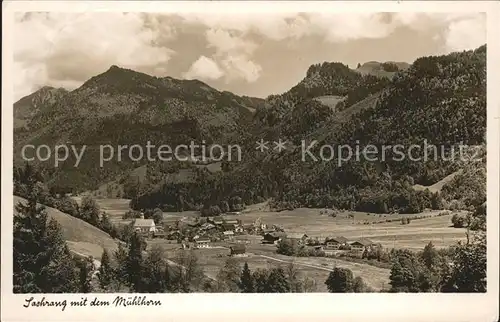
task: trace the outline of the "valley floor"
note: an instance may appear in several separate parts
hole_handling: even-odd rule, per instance
[[[321,209],[301,208],[290,211],[275,212],[266,210],[265,203],[249,206],[240,216],[226,216],[230,218],[237,218],[246,224],[253,223],[257,218],[269,226],[274,224],[283,227],[286,232],[297,233],[305,233],[309,236],[321,239],[330,236],[343,236],[349,239],[364,237],[381,244],[387,248],[400,248],[421,249],[431,241],[437,247],[446,247],[454,244],[459,240],[465,240],[466,230],[461,228],[452,228],[451,219],[452,214],[444,216],[436,216],[442,211],[429,211],[418,214],[373,214],[357,212],[342,212],[335,218],[325,215],[320,215]],[[114,223],[126,222],[120,218],[129,208],[129,199],[96,199],[102,210],[107,212]],[[194,211],[179,212],[164,212],[164,222],[174,222],[183,217],[195,217],[200,215]],[[427,217],[422,219],[413,219],[410,224],[402,225],[399,218],[413,218],[418,216]],[[387,223],[386,220],[394,220]]]
[[[322,209],[301,208],[290,211],[275,212],[266,210],[266,204],[251,205],[240,215],[232,217],[240,219],[244,223],[251,223],[258,219],[270,226],[275,224],[284,228],[286,232],[305,233],[309,236],[320,239],[330,236],[343,236],[349,239],[364,237],[381,244],[386,248],[407,248],[420,251],[431,240],[436,247],[445,247],[454,244],[459,240],[465,239],[465,229],[451,228],[451,215],[437,216],[440,211],[433,211],[412,215],[388,214],[371,214],[356,212],[346,212],[338,214],[336,218],[319,213]],[[250,269],[268,268],[293,262],[300,272],[316,282],[316,292],[327,292],[324,282],[334,265],[351,269],[355,276],[361,276],[369,286],[376,290],[388,289],[390,269],[376,267],[365,263],[357,263],[335,258],[311,257],[293,257],[276,254],[276,246],[261,244],[261,236],[246,235],[238,237],[247,243],[247,255],[236,259],[242,264],[248,262]],[[220,243],[218,247],[195,250],[199,255],[200,262],[207,276],[214,278],[228,257],[229,251],[227,243]],[[130,221],[122,220],[122,215],[129,210],[129,199],[97,199],[100,208],[108,213],[113,223],[125,223]],[[152,239],[147,241],[149,248],[158,245],[164,249],[166,257],[173,259],[180,247],[178,243],[161,239]],[[199,216],[197,212],[187,211],[180,213],[164,213],[164,222],[173,222],[181,218]],[[402,225],[399,219],[404,217],[413,218],[417,216],[426,217],[422,219],[413,219],[410,224]],[[79,248],[91,247],[86,243],[80,243]],[[385,222],[391,219],[395,221]]]

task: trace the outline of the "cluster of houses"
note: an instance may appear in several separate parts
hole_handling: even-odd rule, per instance
[[[224,240],[229,240],[233,238],[235,234],[242,234],[250,229],[242,224],[240,220],[219,216],[216,217],[208,217],[206,222],[202,223],[198,220],[182,219],[180,220],[181,224],[188,226],[191,230],[196,231],[199,238],[202,235],[212,235],[218,232],[222,233],[224,237]],[[166,234],[163,227],[156,225],[153,219],[145,219],[143,217],[135,219],[133,224],[134,230],[149,237],[175,237],[175,234],[179,231],[173,230],[170,234]],[[239,213],[230,213],[234,215]]]
[[[341,249],[362,250],[375,245],[374,242],[366,238],[361,238],[353,240],[349,240],[342,236],[337,237],[333,236],[326,237],[323,241],[311,238],[306,233],[292,233],[288,234],[284,232],[275,232],[264,233],[263,238],[263,243],[275,244],[284,239],[295,240],[300,245],[304,245],[311,246],[318,250],[337,250]]]
[[[233,243],[235,235],[259,233],[263,238],[261,243],[270,244],[276,244],[283,239],[294,240],[300,245],[304,245],[315,249],[324,251],[347,250],[363,250],[375,245],[374,242],[366,238],[361,238],[353,240],[349,240],[342,236],[329,236],[320,241],[318,238],[312,238],[304,233],[287,233],[277,227],[269,228],[258,220],[251,224],[244,224],[238,219],[231,218],[224,216],[217,216],[213,217],[208,217],[206,221],[202,222],[190,219],[181,220],[182,223],[186,225],[195,233],[188,240],[194,243],[195,248],[207,248],[211,247],[211,243],[221,241]],[[180,234],[180,230],[174,230],[167,235],[161,227],[156,226],[153,219],[137,218],[134,223],[134,229],[139,232],[151,237],[156,237],[176,239],[176,234]],[[245,244],[236,244],[230,247],[231,255],[239,255],[245,253]]]

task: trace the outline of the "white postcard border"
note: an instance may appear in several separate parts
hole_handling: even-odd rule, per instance
[[[190,320],[198,318],[205,320],[215,320],[235,318],[239,321],[260,318],[277,321],[310,320],[330,320],[431,321],[493,321],[498,319],[499,199],[499,176],[500,144],[499,135],[500,97],[498,89],[500,82],[500,30],[498,26],[500,19],[500,2],[432,2],[404,2],[284,2],[178,2],[58,1],[12,1],[3,3],[2,107],[2,255],[1,264],[2,284],[2,321],[30,321],[41,320],[54,321],[119,319],[124,320]],[[64,12],[87,11],[200,12],[208,14],[219,12],[308,12],[317,11],[367,12],[373,11],[482,12],[488,12],[487,47],[488,67],[487,84],[487,129],[488,219],[487,223],[488,243],[487,281],[488,292],[484,294],[380,294],[251,294],[136,294],[152,300],[161,299],[161,307],[129,307],[125,308],[101,307],[68,308],[62,313],[59,308],[48,308],[26,309],[22,306],[29,295],[12,294],[12,216],[13,206],[12,191],[13,88],[8,76],[12,73],[12,52],[9,44],[12,40],[13,13],[17,11],[53,11]],[[47,294],[52,299],[78,300],[83,296],[111,301],[117,296],[133,296],[133,294]]]

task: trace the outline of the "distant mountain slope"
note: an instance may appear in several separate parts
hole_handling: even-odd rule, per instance
[[[224,143],[228,137],[251,122],[255,109],[264,103],[260,98],[240,97],[229,92],[221,92],[198,80],[180,80],[169,77],[159,78],[112,65],[109,70],[90,79],[75,90],[48,101],[44,108],[33,114],[27,125],[29,130],[22,128],[15,131],[14,142],[15,160],[20,161],[20,148],[26,144],[40,145],[71,144],[88,146],[83,159],[78,169],[73,168],[74,159],[69,160],[57,169],[52,169],[49,185],[65,185],[80,189],[95,189],[99,184],[113,179],[117,175],[142,165],[132,162],[125,151],[122,162],[108,162],[105,169],[99,168],[99,145],[109,144],[115,147],[120,144],[131,146],[137,144],[145,148],[148,141],[155,146],[166,144],[173,146],[180,144],[189,144],[192,140],[199,144],[203,139],[208,145],[212,142]],[[27,111],[21,110],[18,114],[25,115]],[[20,100],[16,106],[24,106]],[[49,168],[51,159],[46,164]]]
[[[408,69],[396,73],[391,79],[372,76],[362,78],[359,74],[338,63],[311,66],[304,81],[284,94],[269,96],[264,107],[257,110],[253,123],[246,134],[241,133],[241,142],[245,142],[245,161],[230,163],[226,172],[211,176],[203,175],[193,184],[168,184],[137,197],[132,204],[138,208],[165,204],[176,205],[181,200],[189,200],[189,204],[207,205],[216,204],[238,197],[248,204],[272,197],[290,207],[300,206],[315,207],[331,207],[376,212],[398,211],[419,213],[423,208],[439,206],[439,196],[415,191],[412,187],[416,184],[428,186],[433,184],[459,169],[464,164],[430,153],[429,160],[410,160],[407,150],[413,145],[433,144],[449,154],[452,147],[459,144],[480,145],[484,143],[486,130],[486,45],[474,50],[419,58]],[[303,138],[306,143],[316,139],[317,143],[309,151],[318,158],[322,145],[328,145],[335,149],[341,144],[362,151],[366,145],[377,146],[379,152],[383,146],[402,145],[405,158],[400,159],[389,149],[383,158],[378,152],[376,161],[353,157],[338,164],[337,149],[330,160],[303,159],[301,145]],[[352,95],[354,89],[359,89],[359,93],[350,105],[336,113],[313,98],[326,95]],[[272,141],[285,140],[293,144],[285,152],[272,153]],[[270,141],[270,150],[265,153],[255,152],[255,143],[261,139]],[[362,83],[374,86],[362,87]]]
[[[442,188],[447,184],[452,181],[454,177],[462,173],[462,169],[452,173],[439,181],[429,186],[425,186],[421,185],[418,184],[413,186],[413,189],[420,191],[422,191],[426,189],[430,189],[428,190],[433,193],[437,192],[441,192]]]
[[[92,256],[95,258],[100,259],[103,249],[105,248],[112,253],[118,246],[118,241],[111,238],[108,234],[84,221],[64,213],[56,209],[49,207],[45,207],[50,218],[54,218],[61,225],[64,238],[68,243],[70,250],[86,256]],[[19,202],[28,202],[23,198],[14,195],[14,206]]]
[[[332,111],[336,111],[336,106],[345,99],[344,98],[343,96],[328,95],[324,95],[326,96],[319,96],[314,98],[314,99],[331,108]]]
[[[37,114],[47,112],[45,108],[52,105],[69,92],[62,88],[54,88],[49,86],[45,86],[29,95],[25,96],[15,103],[13,108],[14,114],[14,128],[25,127]]]
[[[340,163],[336,149],[331,159],[320,161],[302,157],[301,142],[318,142],[309,151],[318,157],[324,144],[334,149],[341,145],[362,149],[368,145],[378,147],[399,145],[407,149],[412,145],[434,144],[447,153],[457,144],[480,145],[485,144],[486,118],[486,45],[474,50],[419,58],[408,68],[395,71],[393,65],[373,63],[365,68],[390,70],[391,77],[372,75],[369,71],[364,74],[340,63],[324,63],[311,66],[302,80],[287,92],[270,96],[264,101],[217,91],[198,81],[181,81],[168,78],[158,78],[115,67],[91,79],[78,89],[66,95],[43,113],[36,113],[30,124],[31,131],[16,131],[17,146],[24,142],[49,144],[67,141],[96,144],[144,144],[148,139],[154,144],[166,142],[173,145],[201,139],[211,142],[241,144],[243,160],[236,162],[221,162],[219,171],[212,172],[189,163],[149,163],[144,181],[140,185],[123,175],[145,164],[131,162],[109,163],[103,169],[97,168],[96,151],[86,155],[87,161],[78,168],[73,168],[71,163],[47,174],[56,186],[65,184],[93,190],[103,183],[115,180],[117,175],[124,177],[123,190],[132,191],[127,196],[135,208],[162,207],[170,211],[222,205],[226,202],[250,204],[271,198],[290,207],[332,207],[372,212],[402,211],[417,212],[426,207],[438,207],[440,196],[413,189],[415,185],[430,186],[463,167],[461,163],[431,154],[432,160],[395,159],[395,152],[386,151],[383,159],[372,161],[353,157]],[[319,97],[343,97],[333,112]],[[280,153],[274,152],[272,142],[279,139],[288,143],[288,148]],[[270,141],[266,153],[256,152],[256,141]],[[466,196],[470,201],[476,197],[452,188],[448,196]]]
[[[403,71],[409,68],[411,65],[407,63],[403,62],[385,62],[383,63],[374,61],[370,61],[358,66],[356,69],[356,71],[364,75],[371,75],[375,76],[392,78],[398,71]]]

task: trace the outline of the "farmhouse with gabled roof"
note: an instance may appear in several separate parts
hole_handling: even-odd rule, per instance
[[[153,219],[143,219],[139,218],[135,220],[134,225],[134,229],[139,232],[144,233],[152,233],[156,232],[156,226]]]

